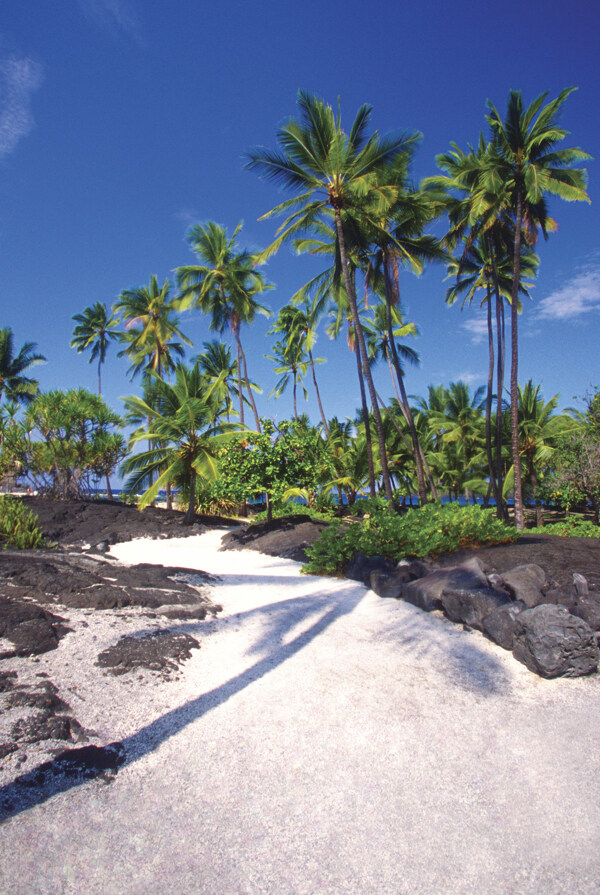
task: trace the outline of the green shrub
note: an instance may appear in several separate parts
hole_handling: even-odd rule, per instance
[[[309,507],[304,504],[285,502],[274,502],[272,506],[272,518],[282,518],[301,515],[316,521],[331,521],[334,517],[333,509],[313,507]],[[267,509],[255,514],[250,521],[254,523],[266,521],[268,517]]]
[[[44,545],[44,538],[38,526],[38,517],[27,509],[21,501],[8,495],[0,496],[0,545],[4,548],[9,546],[19,549],[34,549]]]
[[[571,517],[560,522],[550,523],[538,528],[527,529],[528,534],[533,533],[540,534],[557,535],[563,537],[600,538],[600,527],[590,520],[583,519],[579,517]]]
[[[493,510],[474,506],[460,506],[455,503],[443,505],[436,503],[401,514],[378,508],[359,522],[348,523],[334,522],[307,551],[309,561],[302,570],[310,574],[340,575],[356,551],[360,550],[368,556],[379,554],[396,562],[407,556],[415,557],[434,556],[455,551],[462,547],[513,541],[520,537],[518,532],[495,517]]]

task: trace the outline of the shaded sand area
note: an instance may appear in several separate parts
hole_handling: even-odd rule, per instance
[[[544,680],[530,673],[507,653],[476,633],[464,631],[435,612],[429,615],[404,602],[380,599],[358,583],[300,575],[298,563],[249,550],[219,551],[223,530],[216,529],[190,538],[116,544],[110,553],[125,563],[144,562],[198,569],[220,576],[211,593],[224,610],[212,619],[169,621],[169,630],[196,637],[201,645],[172,680],[152,679],[149,672],[78,682],[81,688],[97,689],[95,704],[87,693],[77,717],[108,743],[119,739],[125,747],[124,762],[113,779],[67,780],[50,791],[33,790],[27,802],[15,806],[0,829],[0,890],[18,895],[32,892],[77,895],[204,893],[208,895],[324,893],[539,895],[591,895],[600,891],[600,678]],[[56,650],[39,658],[61,689],[66,688],[74,650],[89,648],[84,636],[67,635]]]

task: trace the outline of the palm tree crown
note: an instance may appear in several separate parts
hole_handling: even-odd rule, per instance
[[[10,400],[27,403],[31,401],[38,390],[38,381],[25,375],[29,368],[47,360],[43,355],[36,353],[37,343],[29,342],[24,343],[19,352],[15,355],[13,332],[10,328],[2,328],[0,332],[0,400],[5,396]]]
[[[106,305],[100,302],[95,302],[92,306],[85,308],[82,314],[73,315],[73,319],[77,324],[73,331],[73,336],[70,345],[80,353],[91,348],[90,364],[98,358],[98,394],[101,394],[101,366],[105,361],[106,355],[110,341],[119,338],[119,334],[115,331],[118,324],[118,315],[108,313]]]

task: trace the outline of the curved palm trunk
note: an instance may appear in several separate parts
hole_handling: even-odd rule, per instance
[[[112,490],[110,482],[110,473],[111,472],[107,471],[105,478],[106,483],[107,495],[108,500],[113,500],[113,495]],[[101,367],[102,361],[100,358],[98,365],[97,375],[98,381],[98,395],[101,396]]]
[[[504,306],[503,299],[500,294],[499,284],[494,250],[491,241],[488,236],[488,246],[492,262],[492,267],[496,305],[496,330],[497,352],[497,399],[495,440],[496,454],[496,485],[498,496],[496,514],[497,518],[508,521],[508,515],[503,495],[502,430],[503,413],[502,404],[502,399],[504,384],[504,364],[505,356],[504,333]]]
[[[236,342],[238,353],[238,364],[241,357],[243,377],[250,400],[253,411],[257,431],[261,434],[261,429],[260,422],[249,379],[248,374],[245,354],[243,350],[239,333],[239,322],[235,321],[233,327],[232,326]],[[240,413],[241,421],[243,424],[243,401],[241,401],[240,408]],[[241,398],[241,379],[239,385],[239,393]],[[238,366],[238,370],[241,368]]]
[[[413,447],[413,452],[416,468],[419,497],[419,503],[422,507],[427,501],[427,492],[422,460],[422,453],[416,429],[404,387],[402,374],[393,334],[393,328],[391,312],[392,302],[392,294],[389,274],[387,253],[384,252],[383,268],[386,298],[386,318],[388,334],[388,343],[391,350],[393,363],[401,394],[405,417],[407,421]],[[398,302],[400,297],[398,294]]]
[[[348,267],[345,241],[339,206],[334,205],[334,212],[342,267],[345,285],[363,366],[364,376],[366,380],[375,419],[380,455],[384,488],[387,499],[393,504],[393,495],[389,475],[386,447],[381,416],[377,402],[374,385],[367,359],[368,355],[361,323],[358,313],[355,293],[351,282]]]
[[[488,279],[487,284],[487,318],[489,359],[486,402],[485,428],[486,438],[486,451],[488,464],[489,478],[489,482],[497,508],[501,502],[496,480],[492,452],[491,414],[493,393],[494,349],[494,345],[491,304],[491,291]]]
[[[183,522],[187,525],[193,524],[195,517],[195,497],[196,475],[193,467],[190,472],[190,491],[188,505]]]
[[[376,497],[376,491],[372,444],[369,415],[365,390],[363,372],[358,343],[356,344],[354,353],[356,358],[362,409],[363,421],[365,428],[365,436],[366,440],[370,497]]]
[[[297,407],[297,373],[294,369],[293,374],[293,404],[294,420],[298,420]]]
[[[520,261],[522,217],[522,199],[520,189],[517,198],[514,250],[512,295],[511,306],[511,378],[510,382],[511,392],[511,440],[514,475],[514,508],[515,525],[518,531],[524,530],[524,512],[522,490],[521,465],[519,449],[518,386],[518,290],[520,279]]]
[[[319,388],[318,388],[312,353],[309,348],[308,352],[310,364],[313,383],[323,426],[327,437],[329,437],[329,430],[326,418],[324,412],[321,400]]]

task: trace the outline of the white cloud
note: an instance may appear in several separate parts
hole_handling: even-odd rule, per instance
[[[133,4],[128,0],[79,0],[80,7],[86,16],[97,23],[119,33],[126,34],[139,40],[139,21]]]
[[[461,324],[461,328],[471,335],[471,341],[475,344],[479,344],[487,340],[488,336],[487,321],[487,314],[473,313]]]
[[[42,79],[42,69],[36,62],[25,57],[8,56],[0,59],[0,158],[12,152],[16,147],[20,139],[25,136],[32,130],[34,123],[30,108],[30,99],[33,92],[40,86]]]
[[[486,378],[480,373],[475,373],[468,371],[464,371],[458,373],[452,377],[452,381],[457,382],[461,381],[470,386],[476,383],[481,384]]]
[[[600,310],[600,268],[596,266],[586,268],[577,273],[570,282],[551,293],[540,301],[536,310],[536,316],[542,319],[563,320],[570,320],[588,313]]]

